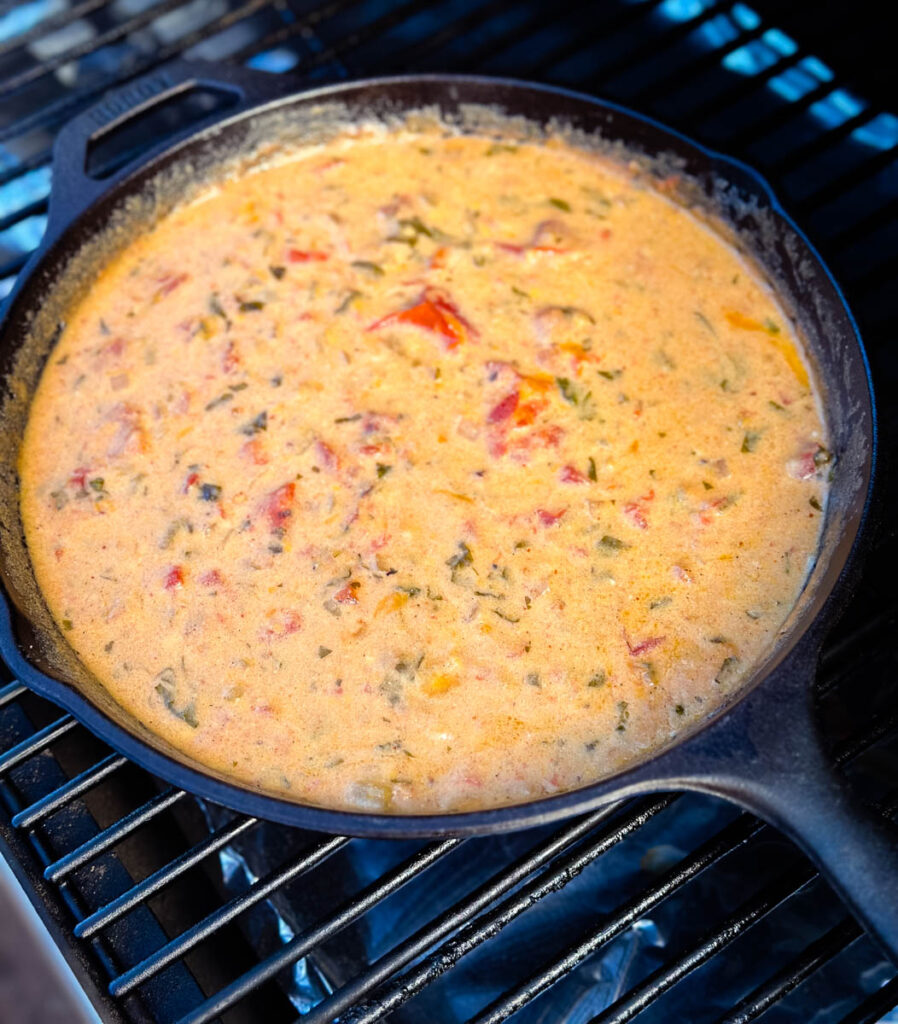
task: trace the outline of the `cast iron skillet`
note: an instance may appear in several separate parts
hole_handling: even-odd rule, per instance
[[[660,790],[692,789],[727,797],[782,829],[804,849],[892,958],[898,963],[898,843],[889,826],[855,801],[822,752],[813,719],[811,686],[823,637],[849,592],[849,570],[867,512],[875,458],[875,416],[868,368],[855,323],[827,269],[760,177],[746,166],[712,152],[647,118],[581,94],[511,81],[447,76],[406,77],[350,83],[287,96],[284,80],[228,67],[173,64],[120,90],[68,125],[56,141],[48,232],[17,283],[0,324],[0,371],[21,383],[0,424],[0,501],[4,510],[0,567],[6,600],[0,600],[0,651],[19,678],[35,691],[64,707],[112,746],[148,770],[192,792],[244,812],[295,826],[366,836],[401,837],[486,833],[530,826],[581,813],[613,800]],[[65,649],[36,592],[18,520],[15,461],[29,395],[35,386],[41,358],[22,364],[19,350],[30,344],[45,358],[55,336],[54,295],[65,293],[77,252],[100,232],[113,213],[152,191],[165,176],[182,182],[257,144],[268,130],[301,133],[322,105],[344,103],[350,113],[405,111],[433,104],[451,116],[473,102],[544,123],[556,118],[577,129],[623,142],[629,149],[683,170],[695,183],[692,200],[716,210],[735,227],[740,242],[769,274],[805,336],[824,400],[832,447],[838,458],[819,559],[774,651],[760,664],[736,700],[643,762],[580,790],[510,807],[445,815],[393,816],[326,810],[259,793],[216,775],[166,745],[118,707]],[[228,114],[199,130],[186,130],[100,181],[85,172],[88,150],[114,131],[138,131],[145,112],[199,87],[219,92],[234,102]]]

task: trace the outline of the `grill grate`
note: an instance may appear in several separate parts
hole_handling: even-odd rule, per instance
[[[6,675],[0,677],[0,853],[15,863],[87,993],[108,1021],[254,1021],[378,1021],[559,1019],[561,1005],[594,1024],[661,1020],[878,1022],[898,1004],[898,979],[797,852],[767,826],[716,801],[669,795],[607,808],[574,822],[509,838],[396,844],[303,834],[211,808],[150,778]],[[898,317],[891,290],[898,233],[898,119],[854,93],[819,60],[747,4],[694,0],[615,0],[593,5],[485,0],[318,2],[314,0],[36,0],[18,5],[0,2],[0,297],[8,290],[43,231],[50,180],[50,145],[65,120],[117,85],[176,55],[234,60],[272,71],[294,71],[308,84],[369,74],[437,70],[513,74],[591,91],[637,106],[762,168],[846,285],[866,338],[882,396],[898,383],[898,364],[889,334]],[[860,591],[826,647],[818,688],[820,714],[835,757],[890,814],[896,812],[896,656],[892,638],[898,604],[890,571],[898,543],[892,522],[880,527]],[[276,910],[281,934],[273,945],[254,935],[256,913]],[[884,450],[898,439],[894,406],[881,409]],[[893,474],[880,487],[886,508],[896,498]],[[628,966],[635,949],[646,951],[637,970]],[[227,881],[239,861],[245,882]]]

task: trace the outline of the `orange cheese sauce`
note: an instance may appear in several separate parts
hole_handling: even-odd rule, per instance
[[[479,137],[365,131],[221,185],[171,214],[120,253],[73,312],[38,385],[21,455],[21,501],[29,550],[48,605],[76,652],[121,704],[191,757],[248,785],[324,806],[406,813],[496,806],[584,785],[641,756],[720,704],[775,640],[816,552],[831,459],[810,378],[790,323],[757,273],[711,228],[610,160],[556,143],[504,145]]]

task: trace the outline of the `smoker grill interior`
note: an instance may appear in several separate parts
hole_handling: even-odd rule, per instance
[[[710,798],[666,795],[614,807],[582,819],[509,837],[400,844],[307,834],[225,812],[163,785],[105,747],[69,717],[23,689],[4,667],[0,679],[0,847],[101,1018],[110,1022],[305,1021],[498,1022],[748,1021],[858,1024],[898,1019],[898,977],[793,846],[751,817]],[[898,119],[892,114],[878,4],[803,3],[780,5],[692,0],[614,0],[586,5],[498,0],[328,0],[37,0],[0,2],[0,297],[6,293],[42,233],[50,183],[49,150],[58,127],[109,89],[174,56],[229,60],[295,76],[297,85],[405,71],[449,71],[512,75],[597,93],[666,120],[700,140],[759,166],[832,266],[861,322],[880,396],[882,451],[886,458],[898,439],[895,411],[898,243]],[[898,812],[898,680],[894,639],[898,593],[890,567],[898,562],[894,518],[896,475],[881,467],[878,529],[861,585],[827,644],[816,693],[831,755],[885,813]]]

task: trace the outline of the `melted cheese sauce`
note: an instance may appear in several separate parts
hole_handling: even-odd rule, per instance
[[[775,639],[816,551],[830,463],[821,419],[794,333],[766,285],[713,230],[611,161],[557,144],[505,146],[486,139],[368,131],[221,186],[166,218],[120,254],[73,313],[39,383],[21,456],[22,506],[29,549],[47,602],[73,648],[123,706],[194,759],[247,784],[322,805],[403,813],[502,805],[582,785],[638,758],[723,701]]]

